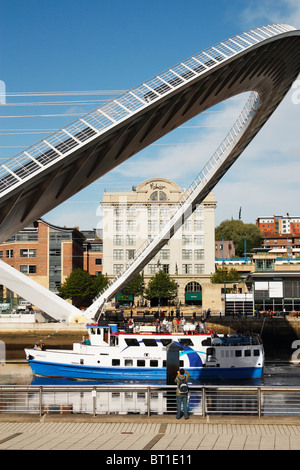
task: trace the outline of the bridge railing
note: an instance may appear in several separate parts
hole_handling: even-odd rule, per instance
[[[107,102],[95,110],[87,114],[16,155],[4,161],[0,166],[0,196],[5,194],[14,188],[70,154],[98,136],[164,96],[201,75],[226,60],[262,41],[279,34],[294,30],[291,26],[278,24],[265,26],[234,36],[207,49],[172,67],[119,96]]]

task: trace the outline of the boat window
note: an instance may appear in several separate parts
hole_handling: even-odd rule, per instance
[[[260,355],[260,351],[258,350],[254,350],[254,356],[259,356]]]
[[[251,356],[251,350],[245,350],[244,352],[244,356],[247,357]]]
[[[137,366],[140,367],[145,367],[145,360],[137,360]]]
[[[207,338],[203,340],[201,344],[203,345],[201,346],[210,346],[211,344],[211,338]]]
[[[125,341],[128,347],[129,346],[139,346],[139,343],[137,339],[135,338],[126,338]]]
[[[170,339],[161,339],[161,342],[164,347],[165,347],[172,343],[172,340]]]
[[[118,359],[112,359],[112,366],[119,366],[120,364],[120,360]]]
[[[181,338],[179,341],[182,347],[183,346],[192,346],[194,345],[191,339],[189,338]]]
[[[142,342],[146,345],[144,346],[158,346],[158,345],[155,339],[151,338],[146,338],[142,340],[144,341]]]
[[[240,350],[235,350],[235,357],[241,357],[242,355],[242,351]]]
[[[133,360],[131,359],[125,359],[125,366],[130,366],[128,367],[133,366]]]
[[[150,367],[158,367],[158,360],[150,360]]]
[[[185,361],[181,360],[179,362],[179,367],[182,368],[184,367],[184,362]],[[167,361],[165,360],[163,360],[163,367],[167,367]]]

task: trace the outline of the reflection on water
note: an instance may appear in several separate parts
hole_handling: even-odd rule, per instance
[[[79,385],[161,385],[162,388],[151,389],[150,396],[143,389],[110,390],[98,388],[94,395],[90,389],[77,391],[72,390],[67,393],[63,390],[43,389],[43,413],[92,413],[97,409],[97,414],[106,413],[126,414],[131,413],[145,414],[150,403],[150,412],[158,414],[175,413],[176,409],[176,402],[175,389],[165,389],[166,381],[115,381],[109,380],[89,381],[54,378],[38,377],[33,376],[30,366],[26,363],[20,364],[8,364],[0,365],[0,385],[63,385],[68,386]],[[261,398],[262,413],[272,415],[281,413],[285,415],[300,415],[300,394],[292,388],[300,386],[300,366],[280,363],[266,365],[264,378],[255,380],[197,381],[191,382],[196,385],[210,385],[205,394],[205,408],[207,414],[236,414],[243,413],[257,415],[259,403],[256,389],[221,390],[217,387],[221,385],[254,386],[285,386],[287,390],[274,393],[265,392]],[[40,413],[40,403],[39,388],[30,388],[17,397],[15,389],[0,391],[0,408],[2,413]],[[202,415],[202,394],[199,388],[191,388],[189,396],[189,409],[192,414]]]
[[[91,380],[87,381],[83,380],[78,380],[42,377],[37,377],[32,374],[30,366],[26,363],[19,363],[17,364],[10,363],[6,364],[0,364],[0,385],[71,385],[78,384],[82,385],[127,384],[133,384],[137,383],[142,384],[152,384],[164,385],[167,383],[163,380],[151,381],[133,381],[128,380],[124,381],[100,380]],[[300,365],[294,365],[286,363],[270,363],[265,366],[263,379],[233,380],[228,380],[190,381],[196,385],[230,385],[279,386],[300,386]]]

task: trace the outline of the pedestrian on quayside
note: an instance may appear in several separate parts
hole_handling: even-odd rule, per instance
[[[189,372],[184,370],[185,369],[180,369],[177,373],[175,380],[177,384],[176,396],[177,404],[177,412],[176,419],[180,419],[181,417],[181,408],[183,408],[183,412],[185,420],[186,419],[188,419],[188,381],[190,377],[190,373]]]

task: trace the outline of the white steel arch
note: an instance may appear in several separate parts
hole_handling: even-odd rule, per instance
[[[206,109],[232,96],[247,91],[254,92],[232,129],[219,148],[190,189],[172,222],[156,240],[156,245],[147,246],[138,261],[134,260],[128,271],[116,280],[117,284],[109,288],[86,313],[89,318],[95,315],[104,300],[114,295],[116,287],[120,288],[131,279],[164,244],[166,232],[171,236],[183,220],[217,183],[251,141],[280,103],[300,72],[300,31],[288,25],[267,25],[232,37],[180,63],[118,97],[46,138],[0,165],[0,243],[27,224],[36,219],[153,142]]]

